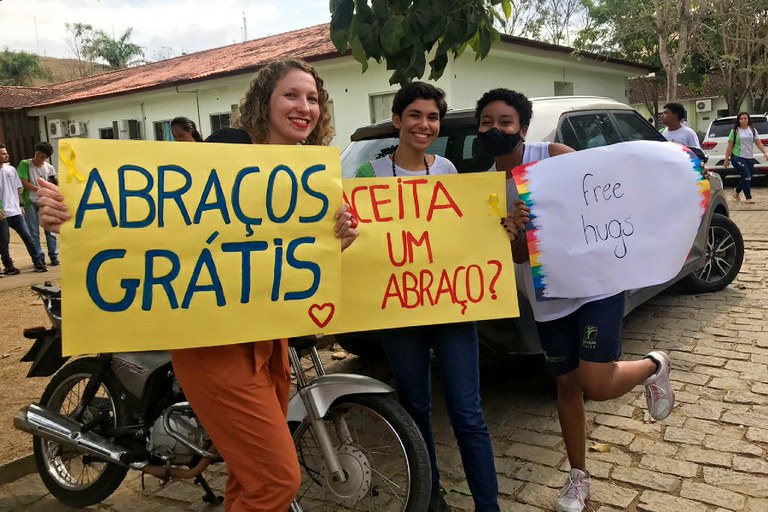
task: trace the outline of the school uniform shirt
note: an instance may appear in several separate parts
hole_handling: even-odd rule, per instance
[[[393,164],[390,154],[372,161],[367,162],[359,167],[355,177],[393,177]],[[448,174],[456,174],[457,170],[450,160],[435,154],[435,160],[429,167],[429,175]],[[406,170],[395,163],[395,176],[402,177],[421,176],[426,175],[426,169],[416,171]]]
[[[737,128],[736,130],[732,129],[729,134],[728,140],[733,143],[732,156],[748,159],[754,158],[753,146],[755,141],[755,133],[751,127],[746,128],[748,129]]]
[[[530,261],[526,260],[522,263],[514,263],[515,275],[518,286],[523,285],[521,290],[529,301],[533,311],[535,320],[540,323],[554,320],[564,317],[580,308],[584,304],[614,295],[609,294],[580,298],[560,298],[538,301],[535,292]],[[549,142],[530,143],[526,142],[524,148],[524,152],[521,165],[549,158]],[[507,203],[508,213],[515,209],[513,203],[519,196],[514,179],[510,178],[506,182],[507,194]],[[491,170],[496,170],[494,165]]]
[[[663,132],[663,136],[669,141],[676,142],[688,146],[700,148],[699,139],[695,132],[687,126],[682,126],[676,130],[670,130],[668,129]]]
[[[19,196],[19,190],[22,186],[16,168],[10,165],[3,165],[0,169],[0,199],[4,213],[8,217],[21,215]]]
[[[54,167],[49,163],[44,161],[42,166],[35,166],[31,159],[20,161],[18,172],[20,178],[29,180],[33,185],[37,186],[39,177],[47,181],[51,177],[57,174]],[[30,191],[25,188],[22,194],[23,203],[25,207],[33,203],[37,203],[38,197],[36,192]]]

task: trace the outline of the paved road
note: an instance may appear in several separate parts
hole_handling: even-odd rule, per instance
[[[626,325],[624,349],[626,358],[636,358],[655,348],[669,350],[673,361],[672,379],[679,404],[667,421],[648,423],[641,387],[617,401],[605,403],[587,402],[590,443],[607,443],[613,447],[609,452],[589,451],[589,464],[594,478],[590,510],[600,512],[634,511],[663,512],[768,512],[768,257],[768,188],[756,191],[757,205],[733,205],[733,217],[742,230],[747,250],[741,274],[731,287],[717,294],[693,296],[665,293],[632,313]],[[539,359],[519,361],[488,361],[483,367],[483,400],[494,443],[504,512],[537,512],[550,509],[568,468],[554,408],[554,397]],[[183,480],[160,488],[155,480],[147,477],[145,492],[136,474],[122,485],[118,493],[94,509],[115,512],[193,511],[205,509],[199,488]],[[457,449],[438,396],[435,426],[439,444],[438,455],[446,486],[450,491],[447,500],[455,510],[471,510],[471,499],[461,492],[466,489]],[[35,474],[0,487],[0,511],[68,511],[48,495]],[[387,379],[386,367],[351,358],[337,363],[335,370],[367,372]],[[226,477],[223,469],[208,474],[213,487],[221,489]]]

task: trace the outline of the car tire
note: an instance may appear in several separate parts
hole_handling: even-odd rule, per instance
[[[737,225],[725,215],[714,213],[708,231],[706,249],[706,262],[704,266],[685,277],[681,282],[682,286],[690,293],[708,293],[721,290],[728,286],[737,276],[743,263],[744,251],[744,244],[742,235]]]
[[[378,339],[364,338],[366,339],[340,335],[336,335],[336,342],[347,352],[369,361],[381,361],[386,359],[386,354],[382,344]]]

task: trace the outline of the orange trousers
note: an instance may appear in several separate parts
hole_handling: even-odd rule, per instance
[[[174,371],[189,401],[228,467],[229,475],[225,493],[225,512],[286,512],[298,490],[301,477],[296,453],[286,420],[287,408],[290,388],[290,373],[286,339],[216,347],[185,349],[172,351]]]

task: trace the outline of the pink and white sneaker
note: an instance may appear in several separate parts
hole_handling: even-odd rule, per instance
[[[578,469],[571,469],[568,476],[568,479],[565,484],[561,489],[559,496],[555,504],[555,510],[558,512],[581,512],[585,509],[586,503],[589,497],[590,487],[590,478],[588,474]]]
[[[671,368],[671,362],[667,353],[663,351],[653,351],[646,355],[659,365],[657,371],[644,382],[645,388],[645,392],[649,414],[655,420],[663,420],[669,415],[673,408],[675,403],[675,395],[670,383],[669,376]]]

